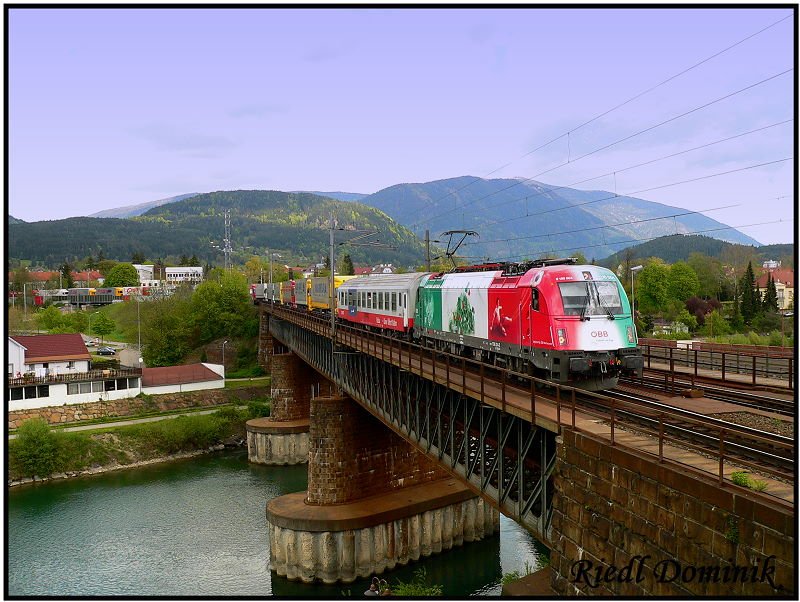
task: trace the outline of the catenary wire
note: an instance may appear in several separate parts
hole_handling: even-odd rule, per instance
[[[455,208],[417,222],[413,225],[412,229],[416,229],[421,225],[443,216],[450,214],[456,211],[461,211],[466,207],[485,199],[530,181],[537,177],[578,161],[645,133],[689,115],[777,78],[794,70],[790,68],[730,93],[661,122],[638,131],[606,145],[593,150],[569,161],[560,164],[527,178],[521,179],[510,185],[468,202]]]
[[[526,153],[519,157],[487,173],[483,177],[487,177],[540,150],[582,128],[670,82],[747,41],[789,19],[792,15],[787,16],[765,27],[700,61],[641,92],[575,127]],[[439,198],[428,203],[433,205],[453,194],[457,193],[483,178],[477,178],[461,187],[451,191]]]
[[[561,186],[551,187],[541,192],[528,195],[493,205],[492,209],[545,195],[563,189],[567,189],[574,186],[648,165],[660,161],[669,159],[684,154],[736,139],[774,127],[790,123],[794,120],[790,119],[735,135],[699,146],[687,149],[631,166],[626,167]],[[521,216],[485,222],[481,226],[487,227],[538,215],[538,212]],[[615,198],[622,195],[615,192],[614,196],[606,198]]]

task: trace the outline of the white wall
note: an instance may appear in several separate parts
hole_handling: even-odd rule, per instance
[[[149,387],[143,387],[142,392],[146,394],[156,394],[173,393],[213,389],[219,389],[224,388],[224,380],[217,380],[183,384],[174,384]]]
[[[96,402],[100,400],[107,401],[123,399],[133,397],[139,393],[139,387],[119,390],[67,395],[67,383],[49,384],[49,396],[36,398],[17,400],[9,400],[9,411],[33,409],[53,406],[70,405],[85,403]]]
[[[225,367],[221,364],[217,364],[203,363],[201,364],[218,374],[224,378],[225,376]]]
[[[89,360],[75,360],[73,369],[68,368],[68,361],[47,362],[49,366],[46,370],[43,363],[30,364],[26,364],[26,370],[35,372],[36,377],[57,374],[63,374],[84,373],[89,371]]]
[[[24,360],[24,354],[25,348],[14,340],[9,337],[8,340],[8,350],[7,363],[12,365],[9,377],[16,377],[17,373],[22,373],[25,371]]]

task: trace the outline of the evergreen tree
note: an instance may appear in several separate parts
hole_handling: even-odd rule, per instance
[[[181,266],[188,266],[189,264],[189,258],[184,254],[180,255],[179,264]]]
[[[74,284],[74,280],[72,275],[72,271],[73,267],[67,260],[59,266],[59,270],[63,277],[63,288],[73,288]]]
[[[771,312],[778,312],[778,307],[777,292],[774,279],[771,278],[771,274],[768,274],[767,286],[764,298],[764,311],[768,313]]]
[[[146,260],[144,253],[137,251],[132,254],[131,263],[134,264],[143,264]]]
[[[756,297],[755,283],[755,279],[752,267],[752,262],[748,262],[746,271],[741,281],[741,315],[743,320],[746,325],[750,325],[755,317],[759,313],[760,299]]]
[[[199,260],[196,255],[193,254],[191,258],[189,260],[190,263],[188,264],[191,266],[199,266]]]
[[[354,266],[350,254],[345,254],[342,259],[339,271],[341,275],[354,275]]]

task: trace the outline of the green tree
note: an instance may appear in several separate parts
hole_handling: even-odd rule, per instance
[[[49,331],[60,328],[64,325],[64,316],[55,306],[49,306],[37,312],[35,317],[38,327],[44,330]]]
[[[700,288],[700,282],[698,276],[691,266],[687,263],[682,261],[678,261],[671,266],[669,270],[668,287],[670,296],[674,299],[681,301],[685,301],[689,298],[695,296],[698,292]]]
[[[200,344],[207,343],[221,337],[256,336],[258,327],[258,316],[248,293],[249,288],[246,279],[240,274],[231,272],[221,271],[218,280],[210,279],[198,285],[190,299],[191,319]]]
[[[26,267],[21,266],[14,271],[10,287],[11,291],[22,292],[26,289],[24,285],[31,281],[31,277]]]
[[[72,274],[73,267],[67,260],[58,267],[63,277],[63,288],[73,288],[74,284],[74,280]]]
[[[715,298],[720,299],[722,292],[722,286],[725,280],[724,272],[720,261],[703,253],[697,252],[691,252],[686,263],[693,269],[698,278],[699,288],[696,294],[703,298]]]
[[[708,336],[723,336],[731,333],[731,329],[729,324],[717,310],[711,312],[706,318],[705,324],[701,330],[701,334]]]
[[[129,263],[117,263],[106,276],[105,283],[106,287],[113,287],[138,286],[139,282],[138,273],[135,267]]]
[[[108,259],[104,259],[102,260],[98,260],[97,265],[97,269],[106,279],[112,270],[117,264],[118,262],[114,260]]]
[[[131,263],[134,264],[144,264],[146,260],[145,254],[141,251],[137,251],[132,254]]]
[[[68,330],[70,332],[78,333],[85,332],[87,329],[88,321],[87,312],[81,311],[73,311],[67,314],[64,314],[64,325]]]
[[[189,265],[191,266],[195,266],[195,267],[200,265],[199,260],[196,255],[193,254],[191,258],[189,260]]]
[[[645,313],[658,313],[665,310],[669,297],[668,283],[670,270],[660,259],[655,258],[648,263],[637,276],[635,296],[638,311]]]
[[[765,313],[773,312],[778,313],[778,307],[777,292],[774,280],[772,279],[771,274],[768,274],[768,278],[767,285],[764,297],[763,307]]]
[[[245,274],[248,282],[252,283],[261,282],[265,272],[268,272],[268,266],[265,268],[263,260],[259,256],[253,255],[244,265]]]
[[[22,423],[17,431],[17,438],[14,444],[14,462],[20,473],[27,475],[45,477],[53,473],[58,466],[59,439],[44,419],[36,418]]]
[[[93,316],[91,327],[92,333],[101,337],[101,341],[116,328],[116,323],[103,312],[96,312]]]
[[[190,265],[189,262],[189,258],[184,254],[180,255],[179,264],[181,266],[186,266]]]
[[[354,275],[354,266],[350,254],[344,254],[339,266],[339,271],[340,275]]]
[[[759,313],[761,302],[760,298],[757,298],[755,288],[755,279],[752,267],[752,262],[748,262],[745,273],[740,283],[741,295],[741,304],[740,309],[743,321],[746,325],[750,325],[752,321]]]
[[[694,315],[690,314],[688,310],[685,308],[678,313],[676,320],[681,323],[687,326],[689,330],[693,332],[697,327],[698,323],[697,319]]]
[[[141,316],[142,356],[147,366],[151,367],[175,365],[181,363],[184,357],[194,346],[195,338],[191,321],[191,309],[188,290],[179,289],[170,297],[141,303]]]

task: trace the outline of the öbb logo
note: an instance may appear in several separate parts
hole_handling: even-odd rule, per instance
[[[604,331],[591,331],[590,335],[595,338],[606,338],[609,336],[608,331],[602,330]]]

